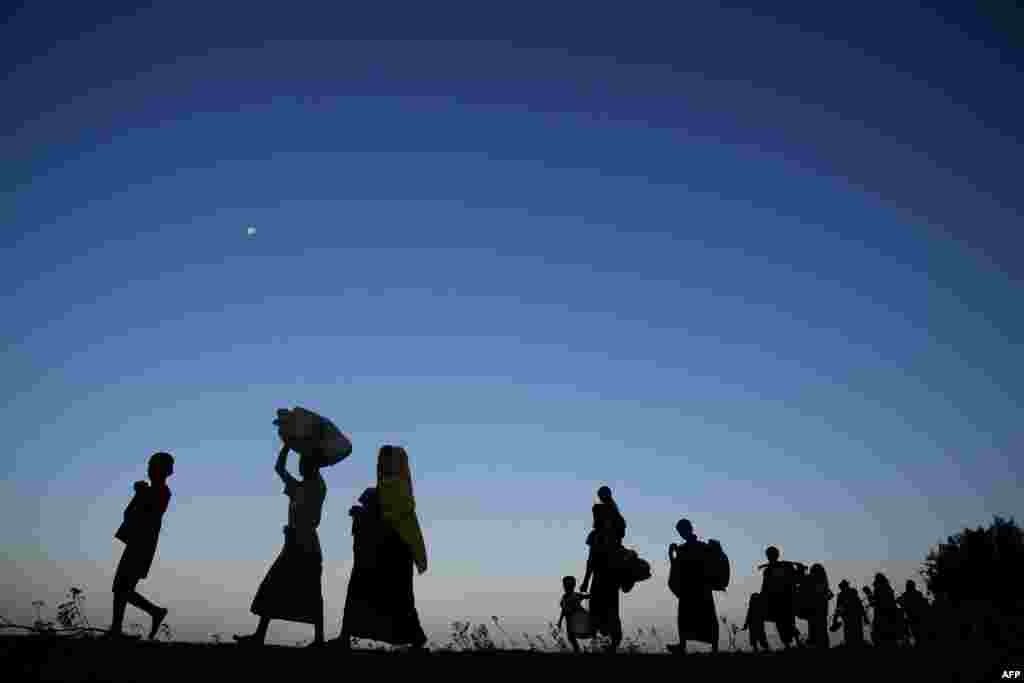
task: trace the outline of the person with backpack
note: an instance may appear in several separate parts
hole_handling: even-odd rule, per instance
[[[765,552],[767,563],[759,566],[763,573],[761,599],[764,604],[765,621],[773,621],[785,649],[789,649],[795,641],[796,647],[803,647],[796,627],[795,602],[800,563],[780,560],[780,551],[775,546],[769,546]]]
[[[670,544],[669,549],[670,571],[669,588],[678,599],[677,612],[677,626],[679,634],[679,644],[666,646],[674,654],[685,654],[687,640],[709,643],[714,654],[719,650],[719,624],[712,590],[714,581],[709,575],[709,564],[714,560],[713,551],[706,543],[699,541],[689,520],[681,518],[675,528],[684,541],[682,545]]]

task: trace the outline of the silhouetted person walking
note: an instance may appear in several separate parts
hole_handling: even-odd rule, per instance
[[[861,647],[865,646],[864,627],[868,620],[866,610],[856,590],[852,588],[849,582],[844,579],[839,584],[839,590],[832,630],[838,630],[838,625],[842,625],[844,636],[844,644],[849,647]]]
[[[689,520],[681,518],[675,528],[684,541],[683,545],[669,544],[669,558],[672,565],[670,587],[678,599],[677,609],[678,645],[668,645],[669,651],[678,654],[685,654],[687,640],[709,643],[715,654],[719,648],[719,629],[712,589],[707,579],[711,550],[706,543],[699,541]]]
[[[289,498],[288,523],[284,528],[284,546],[262,582],[251,605],[251,612],[261,618],[255,634],[234,637],[241,644],[264,644],[271,619],[313,624],[315,634],[312,646],[324,645],[324,604],[322,590],[322,552],[317,530],[321,520],[323,506],[327,492],[326,484],[320,474],[320,460],[312,456],[301,456],[299,463],[301,481],[294,478],[286,469],[286,460],[290,449],[287,444],[281,448],[275,466],[275,471],[285,484],[284,493]]]
[[[382,543],[385,530],[382,519],[378,493],[376,487],[369,487],[361,494],[356,505],[351,508],[353,545],[353,567],[348,583],[340,637],[330,642],[344,650],[350,649],[352,638],[362,638],[374,640],[388,640],[391,621],[382,612],[379,605],[387,593],[387,586],[383,585],[378,576],[379,560],[379,548]]]
[[[372,568],[368,562],[359,562],[368,574],[354,574],[353,579],[363,583],[353,592],[350,587],[351,602],[347,601],[341,636],[333,641],[342,653],[348,650],[351,637],[372,639],[395,645],[411,645],[413,649],[424,653],[427,640],[414,602],[414,568],[421,575],[427,570],[427,555],[421,528],[417,517],[412,478],[407,451],[399,446],[383,445],[378,453],[376,494],[363,497],[363,510],[354,514],[354,534],[359,534],[357,554],[366,551],[372,553]]]
[[[576,591],[576,579],[572,576],[567,576],[562,578],[563,595],[560,601],[560,614],[557,627],[560,631],[562,620],[566,621],[567,638],[576,653],[580,652],[578,638],[592,638],[592,631],[590,625],[589,615],[583,607],[582,602],[591,596]]]
[[[618,563],[626,527],[625,521],[612,497],[610,487],[602,486],[597,493],[599,502],[593,506],[593,529],[588,536],[589,551],[585,575],[581,587],[582,592],[587,593],[593,576],[593,585],[590,591],[591,623],[596,632],[607,636],[612,640],[608,651],[613,652],[617,650],[622,639],[622,629],[620,613],[620,590],[622,586]]]
[[[896,600],[895,594],[887,578],[883,573],[876,573],[873,583],[873,590],[863,588],[873,610],[873,618],[872,639],[875,646],[890,647],[898,645],[903,640],[904,628],[902,613]]]
[[[149,639],[154,639],[169,610],[153,604],[136,591],[138,582],[147,577],[155,556],[164,514],[168,508],[171,492],[166,482],[173,473],[174,458],[168,453],[158,452],[151,456],[148,462],[148,476],[151,482],[139,481],[134,484],[135,495],[125,510],[123,521],[114,536],[126,545],[118,565],[113,582],[113,618],[108,637],[123,637],[123,623],[126,607],[129,603],[149,614],[152,620]]]
[[[828,616],[829,602],[833,596],[824,567],[820,563],[816,563],[811,566],[809,571],[802,583],[800,591],[803,608],[803,617],[808,623],[808,633],[807,644],[811,647],[827,650],[830,646],[828,632]]]
[[[795,592],[798,573],[797,563],[780,560],[780,552],[775,546],[769,546],[765,552],[767,563],[759,567],[763,572],[761,599],[764,605],[765,621],[773,621],[784,647],[788,649],[795,640],[797,647],[801,645],[795,619]]]
[[[920,646],[929,640],[930,615],[931,607],[926,597],[917,589],[916,584],[913,580],[908,580],[905,585],[905,592],[897,599],[904,612],[907,634],[912,637],[915,645]]]
[[[751,647],[755,653],[762,649],[766,651],[770,650],[766,635],[765,623],[762,611],[761,598],[759,593],[755,592],[751,594],[748,604],[748,608],[743,626],[741,630],[748,631]]]

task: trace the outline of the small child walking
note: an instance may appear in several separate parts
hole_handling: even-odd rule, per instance
[[[590,598],[588,594],[576,592],[576,579],[572,576],[566,576],[562,579],[563,595],[560,601],[560,615],[557,627],[560,631],[563,618],[566,622],[567,639],[576,653],[580,652],[578,638],[589,638],[593,636],[589,621],[589,615],[582,605],[583,601]]]
[[[741,630],[748,631],[751,646],[754,652],[758,652],[760,648],[766,651],[770,650],[766,635],[765,622],[761,604],[761,595],[757,592],[753,592],[749,600],[747,615],[743,626]]]
[[[126,545],[117,568],[112,588],[114,596],[112,625],[107,635],[111,637],[126,637],[122,632],[126,606],[130,604],[150,615],[152,621],[149,639],[154,639],[169,610],[153,604],[136,591],[137,583],[147,577],[156,553],[163,516],[168,507],[171,494],[166,482],[173,473],[174,459],[169,453],[159,452],[150,457],[148,464],[148,475],[151,482],[139,481],[134,486],[135,496],[126,508],[123,522],[114,536]]]

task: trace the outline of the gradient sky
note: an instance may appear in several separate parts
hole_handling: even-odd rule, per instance
[[[734,585],[717,603],[730,616],[745,604],[766,544],[859,583],[880,567],[907,579],[933,543],[965,526],[1022,513],[1022,216],[1020,123],[1024,117],[1019,14],[790,4],[785,17],[694,2],[672,13],[641,5],[557,9],[526,4],[424,8],[182,3],[96,14],[93,5],[38,2],[12,12],[0,30],[0,302],[7,455],[0,485],[0,615],[23,616],[36,597],[54,604],[71,581],[85,586],[93,621],[109,621],[109,587],[121,545],[111,537],[151,452],[168,449],[178,462],[156,564],[140,590],[173,610],[168,622],[186,639],[252,627],[248,603],[280,544],[287,503],[274,472],[274,409],[298,404],[328,415],[353,438],[355,455],[325,474],[329,489],[322,526],[328,629],[337,630],[351,558],[349,505],[373,479],[378,445],[401,442],[410,454],[431,569],[415,583],[423,621],[437,635],[452,619],[499,617],[529,630],[555,617],[561,575],[582,575],[594,490],[609,483],[629,523],[627,542],[654,563],[655,577],[622,599],[626,626],[675,623],[664,552],[680,516],[692,519],[700,536],[721,539],[733,561]],[[280,625],[271,638],[309,631]]]

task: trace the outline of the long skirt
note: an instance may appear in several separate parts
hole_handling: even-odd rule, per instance
[[[251,612],[262,617],[311,624],[316,624],[323,618],[324,604],[322,592],[322,556],[317,538],[314,550],[307,550],[297,543],[292,530],[286,527],[284,547],[261,583],[251,606]]]
[[[350,579],[343,618],[342,636],[373,640],[396,645],[420,644],[427,641],[416,608],[413,588],[414,568],[412,552],[396,533],[389,529],[384,534],[376,550],[373,566],[359,566],[358,558]]]
[[[608,636],[614,640],[622,640],[622,627],[620,613],[620,585],[614,574],[609,571],[594,571],[591,589],[590,607],[591,625],[595,632]]]
[[[687,641],[695,641],[713,644],[717,642],[719,633],[717,615],[712,590],[699,589],[684,593],[679,597],[677,612],[677,623],[680,642]]]

